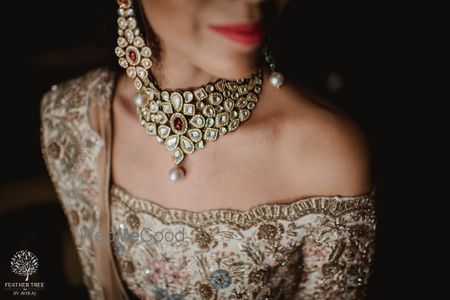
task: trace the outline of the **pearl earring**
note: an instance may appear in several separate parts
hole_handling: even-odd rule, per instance
[[[270,84],[278,89],[284,84],[284,75],[276,70],[275,60],[274,59],[270,52],[268,45],[266,44],[263,50],[264,58],[268,65],[271,70],[271,74],[269,76],[269,82]]]

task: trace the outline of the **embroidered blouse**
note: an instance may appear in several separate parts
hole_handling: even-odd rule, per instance
[[[101,68],[55,86],[41,100],[41,149],[48,171],[68,220],[81,262],[84,282],[92,299],[130,299],[128,292],[142,299],[364,299],[373,257],[376,222],[374,193],[358,196],[317,196],[298,199],[289,204],[273,204],[261,205],[244,211],[221,209],[196,212],[162,207],[149,199],[138,198],[110,181],[111,147],[111,102],[115,85],[115,73]],[[110,239],[97,239],[95,231],[111,232]]]

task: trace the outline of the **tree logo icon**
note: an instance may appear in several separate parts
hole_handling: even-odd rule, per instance
[[[30,275],[34,274],[37,270],[38,266],[38,260],[36,256],[31,252],[27,250],[22,250],[15,253],[11,260],[11,268],[12,272],[20,276],[26,277],[25,281],[28,281]]]

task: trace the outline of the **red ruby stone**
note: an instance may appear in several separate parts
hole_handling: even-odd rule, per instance
[[[174,119],[174,125],[177,130],[181,131],[183,128],[183,123],[181,119],[181,118],[178,117]]]
[[[133,61],[135,61],[137,57],[135,52],[131,51],[129,54],[130,59]]]

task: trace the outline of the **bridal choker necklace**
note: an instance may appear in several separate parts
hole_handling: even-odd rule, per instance
[[[237,130],[242,123],[249,119],[252,111],[256,107],[262,84],[262,69],[257,69],[250,77],[233,80],[225,80],[221,79],[196,88],[181,90],[161,90],[156,82],[149,77],[149,70],[152,65],[151,57],[152,53],[150,48],[146,44],[138,27],[131,0],[118,0],[119,5],[118,14],[118,37],[115,52],[119,59],[118,62],[120,66],[126,69],[127,76],[133,79],[137,92],[134,99],[137,111],[137,118],[148,134],[156,137],[156,141],[167,149],[170,153],[174,166],[169,172],[169,179],[176,182],[186,176],[186,170],[180,165],[188,155],[204,148],[208,142],[216,142],[220,136]]]

